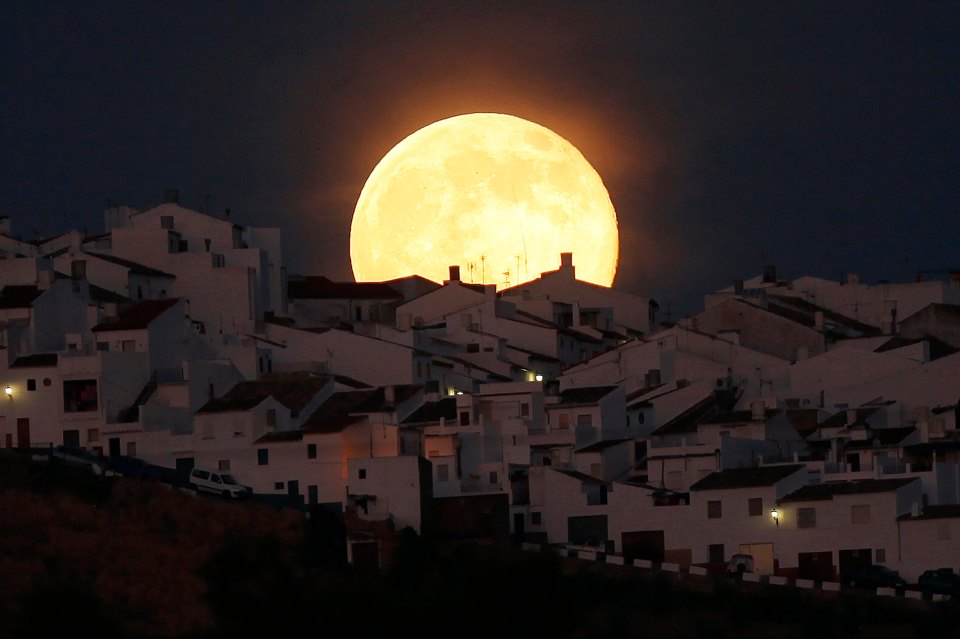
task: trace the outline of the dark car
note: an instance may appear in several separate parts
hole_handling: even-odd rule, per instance
[[[952,595],[953,596],[960,596],[960,576],[950,568],[940,568],[928,570],[921,574],[918,580],[918,585],[927,593]]]
[[[859,588],[864,588],[875,589],[880,587],[893,588],[896,590],[901,591],[906,588],[907,582],[895,571],[885,566],[872,564],[853,569],[846,574],[844,581],[851,586]]]

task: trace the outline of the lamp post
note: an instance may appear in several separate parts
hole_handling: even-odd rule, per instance
[[[778,509],[775,507],[771,509],[770,514],[773,519],[774,520],[777,527],[779,527],[779,514]]]
[[[8,397],[12,402],[13,396],[13,389],[9,384],[4,387],[4,392]]]

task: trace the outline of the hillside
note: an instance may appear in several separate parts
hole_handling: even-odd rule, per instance
[[[460,636],[653,637],[811,637],[898,638],[954,636],[960,620],[957,607],[844,595],[828,598],[792,589],[743,589],[739,583],[720,580],[691,587],[668,576],[562,560],[549,553],[520,553],[468,545],[439,549],[414,534],[406,534],[392,572],[381,576],[362,575],[341,564],[336,523],[317,516],[309,520],[293,512],[191,497],[150,482],[96,477],[64,467],[32,464],[13,456],[0,454],[0,590],[1,638],[54,635],[113,637],[283,637],[348,629],[355,636],[374,636],[408,630],[420,636],[444,636],[455,628]]]

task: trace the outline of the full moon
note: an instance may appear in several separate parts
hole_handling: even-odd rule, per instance
[[[538,278],[541,273],[559,268],[561,252],[572,252],[578,279],[605,286],[612,285],[618,262],[619,241],[616,212],[599,174],[572,143],[541,125],[506,114],[478,113],[446,118],[416,131],[392,148],[373,169],[360,194],[351,226],[350,253],[356,281],[383,281],[416,274],[438,282],[447,279],[450,266],[460,266],[461,281],[497,285],[498,290]]]

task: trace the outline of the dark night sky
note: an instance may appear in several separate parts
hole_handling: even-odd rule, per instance
[[[918,270],[960,266],[955,244],[960,236],[960,3],[661,2],[577,3],[149,2],[4,3],[0,15],[0,212],[12,217],[16,235],[53,235],[78,226],[99,231],[106,198],[144,208],[157,203],[166,188],[178,188],[187,207],[231,208],[241,223],[283,228],[289,270],[351,280],[347,241],[352,210],[363,182],[381,156],[407,134],[442,117],[477,111],[505,112],[544,124],[576,144],[602,175],[618,211],[623,249],[616,287],[652,295],[676,314],[697,309],[703,292],[758,273],[764,263],[775,263],[782,274],[840,277],[841,272],[859,272],[867,281],[908,279]]]

